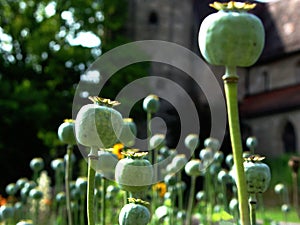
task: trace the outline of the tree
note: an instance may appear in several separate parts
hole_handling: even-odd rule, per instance
[[[56,136],[57,129],[64,119],[71,118],[73,94],[82,74],[95,59],[104,51],[128,41],[124,34],[124,30],[126,18],[126,0],[67,0],[63,1],[53,0],[40,0],[36,1],[30,0],[0,0],[0,87],[1,91],[0,106],[1,111],[0,132],[0,157],[1,161],[0,168],[1,173],[0,194],[7,182],[13,182],[21,176],[25,176],[30,173],[28,163],[35,156],[42,156],[49,161],[49,151],[54,157],[64,153]],[[122,83],[134,78],[134,70],[129,74],[124,73],[110,82],[110,90],[118,90]],[[102,90],[108,95],[114,95],[108,90]]]

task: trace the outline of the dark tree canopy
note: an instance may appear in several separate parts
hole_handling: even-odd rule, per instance
[[[0,0],[0,7],[0,108],[1,112],[0,131],[0,169],[1,173],[0,186],[0,193],[3,193],[3,189],[8,182],[15,182],[20,176],[24,176],[30,172],[28,163],[34,157],[40,156],[50,160],[48,155],[56,156],[64,154],[64,148],[57,138],[57,129],[64,119],[71,117],[73,95],[81,76],[91,63],[105,51],[128,41],[124,35],[124,30],[126,18],[126,0],[67,0],[63,1],[53,0]],[[102,90],[106,97],[113,97],[114,93],[110,90],[117,91],[123,83],[133,79],[135,70],[130,69],[130,74],[123,72],[122,76],[118,76],[110,82],[110,88]]]

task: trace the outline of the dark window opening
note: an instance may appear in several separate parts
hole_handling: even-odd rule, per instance
[[[295,153],[296,151],[296,136],[294,127],[291,122],[287,122],[285,126],[283,131],[282,138],[284,146],[284,151],[287,153]]]
[[[159,20],[158,22],[158,16],[156,12],[152,11],[153,12],[150,12],[148,20],[148,23],[151,25],[158,25]]]

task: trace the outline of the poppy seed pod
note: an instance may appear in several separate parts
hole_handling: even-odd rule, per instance
[[[229,168],[233,168],[232,167],[234,163],[233,155],[232,154],[228,154],[225,159],[226,166],[227,165]]]
[[[199,146],[199,142],[200,142],[199,138],[197,134],[190,134],[188,135],[187,135],[184,141],[185,146],[190,150],[193,151]]]
[[[55,197],[56,201],[60,204],[65,204],[66,202],[66,196],[64,192],[60,192],[58,193],[57,193]]]
[[[42,158],[38,157],[39,158],[33,158],[30,162],[30,168],[34,171],[41,171],[44,167],[44,160]]]
[[[199,154],[200,159],[206,163],[209,163],[213,161],[214,154],[212,149],[210,148],[205,148],[201,150]]]
[[[185,171],[187,175],[192,176],[200,176],[202,174],[200,170],[201,162],[199,159],[193,159],[189,161],[185,166]]]
[[[144,99],[143,104],[143,108],[146,112],[151,113],[156,113],[159,109],[160,104],[158,96],[152,94],[150,95],[149,95]]]
[[[78,188],[81,192],[85,192],[87,188],[87,178],[85,177],[79,177],[76,179],[76,183],[75,183],[77,190]]]
[[[249,149],[255,148],[257,146],[258,142],[256,137],[252,136],[250,138],[249,136],[246,140],[246,144]]]
[[[175,174],[168,174],[164,177],[164,181],[167,185],[168,186],[172,186],[176,185],[177,180]]]
[[[116,166],[115,173],[115,177],[116,181],[123,190],[131,192],[140,192],[145,190],[152,184],[153,180],[153,167],[148,160],[143,158],[147,154],[141,153],[127,152],[126,154],[127,158],[119,160]]]
[[[217,2],[210,5],[219,11],[208,16],[204,19],[200,27],[198,39],[199,47],[202,54],[206,61],[213,65],[247,67],[253,65],[257,60],[263,49],[265,38],[265,34],[263,25],[260,19],[253,14],[246,12],[255,7],[255,4],[248,4],[230,1],[232,2],[222,4]]]
[[[30,197],[36,200],[40,200],[43,196],[43,192],[42,192],[39,190],[35,188],[31,190],[30,189],[29,196]]]
[[[51,168],[55,171],[60,172],[64,172],[65,165],[64,163],[64,159],[62,158],[58,158],[51,161]]]
[[[59,126],[58,131],[58,136],[59,140],[65,144],[75,145],[76,144],[76,140],[74,132],[75,126],[75,121],[70,119],[67,119]]]
[[[274,188],[275,193],[278,194],[282,194],[287,191],[287,187],[283,184],[281,183],[277,184],[276,184]]]
[[[10,218],[13,218],[14,214],[14,208],[12,206],[8,205],[2,205],[0,208],[0,217],[4,220],[6,220]]]
[[[148,208],[142,204],[134,202],[127,204],[121,209],[119,216],[119,224],[122,225],[147,225],[150,221],[151,217],[150,212]]]
[[[77,141],[84,146],[104,148],[110,148],[117,142],[122,130],[123,126],[123,119],[120,113],[116,110],[111,108],[119,103],[111,100],[97,97],[89,97],[95,104],[88,104],[83,106],[78,113],[75,122],[75,133]]]
[[[149,141],[150,149],[151,150],[156,149],[160,149],[162,147],[166,144],[165,135],[163,134],[156,134],[152,136]]]
[[[258,159],[257,160],[253,157],[249,157],[244,163],[244,168],[246,177],[247,189],[249,193],[262,193],[266,191],[269,186],[271,178],[271,174],[269,166]]]
[[[212,149],[214,151],[218,151],[220,147],[220,143],[219,140],[218,140],[214,138],[210,137],[206,139],[205,138],[204,145],[207,149],[208,148]]]
[[[188,161],[185,155],[183,154],[179,154],[177,155],[173,158],[171,164],[169,165],[172,165],[175,172],[179,171],[180,170],[185,166]]]
[[[17,190],[18,190],[16,184],[15,183],[11,183],[7,185],[5,189],[5,190],[7,194],[12,196],[16,194]]]

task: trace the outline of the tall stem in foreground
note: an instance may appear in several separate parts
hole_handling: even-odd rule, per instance
[[[97,160],[98,152],[97,154],[98,151],[96,147],[91,147],[90,154],[89,152],[88,159],[88,177],[87,196],[87,213],[88,225],[95,225],[94,208],[94,198],[95,180],[95,168],[94,170],[95,161]]]
[[[70,196],[70,189],[71,171],[71,159],[73,150],[73,146],[72,145],[68,145],[67,148],[67,152],[66,167],[65,178],[65,182],[66,200],[66,204],[68,220],[68,225],[72,225],[73,224],[72,221],[71,203]]]
[[[230,132],[230,136],[233,154],[234,160],[234,165],[236,173],[236,182],[238,195],[240,216],[240,220],[242,225],[250,225],[250,218],[248,204],[248,196],[245,176],[243,162],[243,155],[240,130],[239,122],[238,103],[238,77],[236,73],[236,67],[230,67],[226,66],[226,72],[223,78],[226,98],[228,115],[228,120]]]
[[[101,180],[101,225],[105,225],[106,219],[106,191],[107,182],[105,177],[102,177]]]

